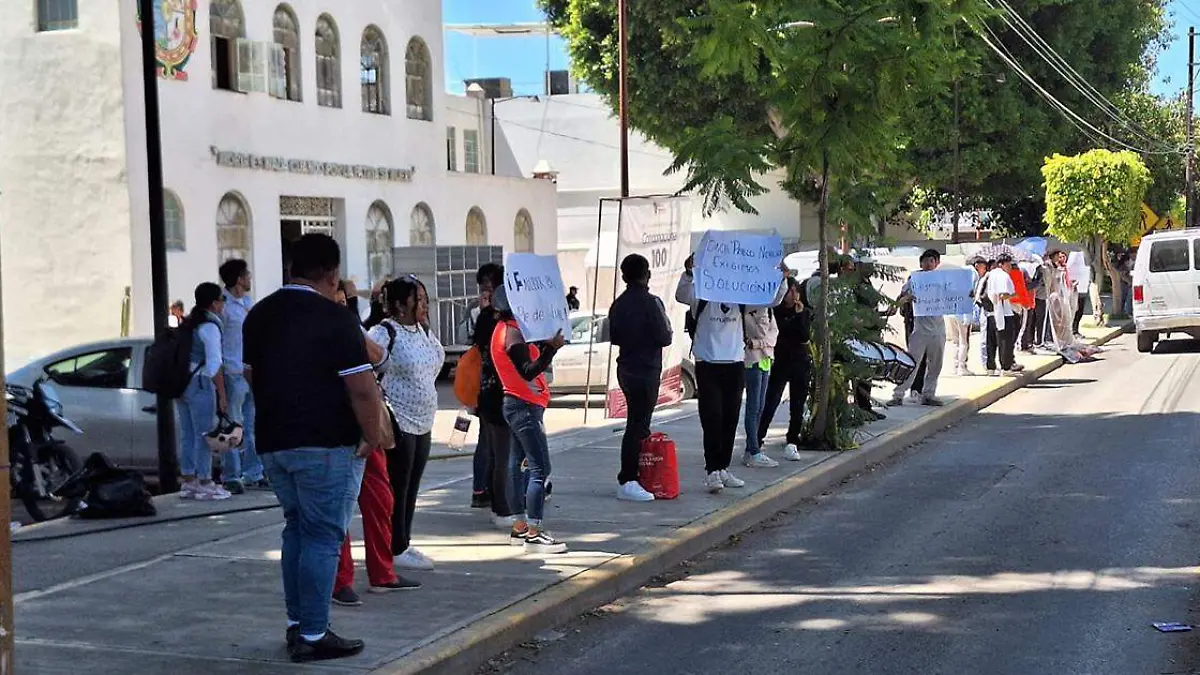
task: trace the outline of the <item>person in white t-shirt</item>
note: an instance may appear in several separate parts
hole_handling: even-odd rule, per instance
[[[1016,297],[1016,289],[1010,274],[1014,264],[1013,258],[1007,254],[1001,254],[997,259],[997,266],[987,274],[983,282],[983,289],[988,301],[984,308],[987,313],[987,369],[989,375],[1007,374],[1014,375],[1024,369],[1015,363],[1015,346],[1020,324],[1011,300]],[[999,358],[999,369],[997,369],[997,354]]]

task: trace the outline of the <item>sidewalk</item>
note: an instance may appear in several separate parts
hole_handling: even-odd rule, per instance
[[[660,416],[656,429],[667,432],[677,443],[684,492],[678,500],[639,504],[614,499],[620,427],[588,429],[553,447],[554,498],[547,505],[546,526],[572,546],[570,554],[534,557],[508,546],[507,535],[491,526],[485,513],[469,508],[469,461],[432,462],[418,508],[415,544],[439,563],[437,572],[412,574],[426,585],[418,591],[382,596],[364,594],[363,608],[334,608],[333,621],[340,634],[365,638],[368,647],[360,657],[301,668],[288,663],[283,644],[283,610],[278,567],[280,523],[261,510],[86,535],[67,540],[35,542],[38,527],[13,537],[19,592],[15,598],[18,672],[28,673],[234,673],[275,674],[304,672],[469,674],[486,658],[549,627],[607,601],[810,494],[826,489],[855,471],[892,454],[1061,365],[1058,357],[1021,357],[1030,372],[1021,379],[943,377],[938,394],[951,403],[939,410],[909,405],[889,411],[889,418],[862,431],[862,449],[845,453],[806,453],[802,462],[783,462],[779,469],[733,469],[748,485],[713,496],[701,491],[700,431],[692,403]],[[182,531],[188,543],[108,565],[94,559],[107,551],[135,552],[171,536]],[[54,563],[72,568],[44,582],[26,582]],[[768,442],[768,452],[778,457],[783,427],[777,425]],[[67,564],[63,547],[76,542],[80,562]],[[1110,339],[1120,330],[1093,330],[1092,337]],[[891,389],[879,387],[875,397],[887,400]],[[359,568],[359,589],[365,591],[365,573]]]

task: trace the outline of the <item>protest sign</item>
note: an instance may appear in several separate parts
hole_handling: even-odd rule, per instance
[[[973,270],[964,268],[948,268],[929,271],[916,271],[910,276],[909,285],[914,298],[914,317],[939,316],[959,316],[972,314],[973,302],[970,296],[975,277]]]
[[[684,329],[687,307],[673,300],[675,289],[690,251],[692,202],[688,197],[627,198],[621,205],[615,266],[619,268],[621,262],[630,254],[641,254],[650,264],[650,293],[662,300],[673,332],[673,342],[663,353],[658,405],[667,405],[682,400],[682,363],[688,354]],[[620,348],[615,348],[611,364],[596,364],[600,368],[609,368],[606,414],[609,418],[623,418],[627,415],[626,403],[616,375],[616,358]]]
[[[779,235],[756,235],[733,231],[708,230],[704,235],[694,261],[695,289],[698,298],[709,302],[755,306],[771,305],[782,280],[782,275],[779,268],[783,258],[782,244]]]
[[[1067,270],[1069,280],[1076,283],[1076,290],[1080,293],[1086,293],[1090,289],[1091,281],[1091,270],[1089,265],[1083,252],[1077,251],[1068,253]]]
[[[566,300],[566,294],[556,256],[525,253],[511,253],[506,256],[504,279],[507,299],[526,342],[548,340],[561,330],[564,337],[570,338],[571,331]]]

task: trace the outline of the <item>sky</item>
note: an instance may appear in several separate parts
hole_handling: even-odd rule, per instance
[[[547,46],[544,38],[477,38],[448,32],[446,36],[446,85],[448,92],[463,93],[463,79],[475,77],[510,77],[516,94],[537,94],[542,92],[543,74],[547,60]],[[1186,85],[1187,31],[1189,26],[1200,28],[1200,0],[1171,0],[1168,4],[1172,22],[1172,44],[1158,57],[1158,70],[1151,87],[1156,94],[1173,95]],[[449,24],[462,23],[512,23],[541,21],[542,17],[533,0],[444,0],[444,21]],[[564,46],[560,38],[552,38],[549,53],[550,70],[566,69],[568,64]]]
[[[479,77],[510,77],[515,94],[543,94],[543,74],[547,61],[547,44],[544,36],[479,38],[447,31],[445,37],[446,59],[446,91],[460,94],[465,91],[463,79]],[[444,23],[450,24],[516,23],[541,22],[544,18],[532,0],[443,0]],[[552,37],[550,43],[550,70],[567,69],[568,65],[564,44],[560,38]]]

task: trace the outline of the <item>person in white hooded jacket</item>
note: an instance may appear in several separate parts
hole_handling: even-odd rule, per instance
[[[745,367],[745,334],[741,307],[724,303],[702,301],[697,297],[692,269],[695,255],[685,260],[685,272],[681,276],[676,292],[676,301],[689,306],[689,314],[695,321],[695,330],[692,339],[692,350],[695,360],[696,383],[705,459],[705,489],[715,494],[726,487],[733,488],[742,487],[746,483],[729,472],[741,409],[741,402],[746,382]],[[781,264],[780,284],[771,304],[760,309],[777,306],[788,289],[782,278],[787,275],[787,267]]]

